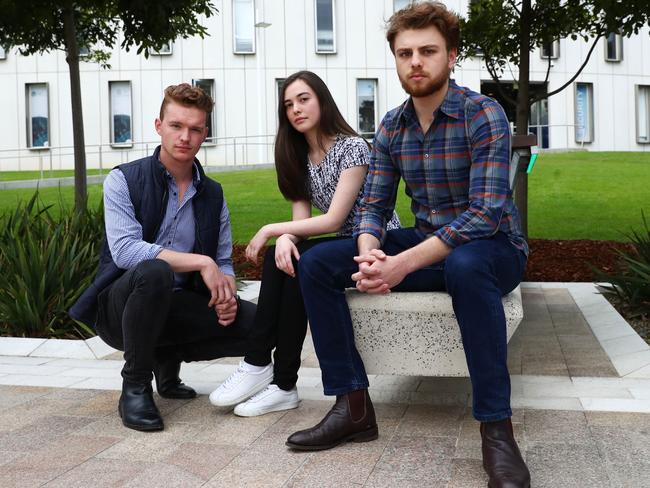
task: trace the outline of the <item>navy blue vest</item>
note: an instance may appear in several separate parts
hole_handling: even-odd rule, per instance
[[[165,169],[158,158],[161,147],[157,147],[152,156],[117,166],[125,176],[131,200],[134,206],[136,218],[143,228],[143,239],[148,242],[154,242],[166,211],[168,199],[168,184],[165,174]],[[220,184],[206,177],[199,162],[195,160],[200,178],[196,194],[192,199],[195,224],[195,237],[194,252],[216,258],[220,228],[220,217],[223,204],[223,192]],[[98,269],[94,280],[79,298],[68,313],[72,318],[90,326],[94,326],[97,318],[97,296],[107,287],[123,274],[126,270],[118,268],[112,259],[106,239],[104,238]],[[187,286],[202,293],[208,293],[199,273],[192,273]]]

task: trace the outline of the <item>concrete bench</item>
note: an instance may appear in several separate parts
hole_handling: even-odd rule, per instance
[[[346,293],[354,328],[356,346],[363,360],[367,373],[374,374],[425,376],[469,376],[459,328],[449,294],[442,292],[398,292],[385,295],[367,295],[350,288]],[[531,147],[536,145],[536,135],[512,136],[512,150],[509,172],[509,186],[514,190],[518,185],[525,195],[527,191],[526,172],[531,153]],[[507,341],[511,338],[523,317],[523,311],[520,286],[503,298],[507,327]],[[518,209],[525,214],[525,198]]]
[[[421,376],[469,376],[458,324],[452,306],[451,298],[446,292],[396,292],[386,295],[367,295],[350,288],[346,293],[354,328],[356,346],[363,360],[367,373],[374,374]],[[523,318],[523,311],[520,287],[502,298],[507,322],[507,337],[509,341]]]

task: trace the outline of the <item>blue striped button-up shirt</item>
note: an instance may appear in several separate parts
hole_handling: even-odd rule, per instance
[[[169,188],[169,196],[165,214],[154,242],[143,241],[143,228],[137,220],[125,177],[119,169],[114,169],[108,174],[103,186],[104,192],[105,223],[107,239],[112,258],[119,268],[129,269],[146,259],[154,259],[164,248],[180,252],[193,252],[195,237],[194,215],[191,200],[195,194],[199,176],[197,170],[194,171],[193,184],[189,185],[180,202],[178,198],[178,188],[173,177],[166,171]],[[224,198],[223,206],[221,211],[219,241],[215,261],[223,273],[234,276],[232,261],[232,239],[229,212]],[[175,273],[175,283],[181,285],[186,281],[187,273]]]
[[[527,253],[528,247],[520,228],[518,213],[509,187],[510,133],[508,121],[502,107],[493,99],[459,86],[450,79],[448,91],[441,105],[433,114],[433,122],[425,134],[422,130],[411,99],[386,114],[375,135],[359,224],[354,236],[368,232],[383,242],[387,217],[393,213],[400,176],[406,182],[406,193],[411,199],[411,209],[415,217],[415,226],[427,236],[435,235],[453,248],[474,239],[486,238],[500,231],[506,233],[513,245]]]

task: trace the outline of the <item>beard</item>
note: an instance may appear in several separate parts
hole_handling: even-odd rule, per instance
[[[410,84],[409,78],[403,78],[399,75],[400,82],[405,92],[415,98],[426,97],[435,93],[448,84],[450,74],[452,70],[448,70],[442,73],[435,78],[428,78],[415,85]]]

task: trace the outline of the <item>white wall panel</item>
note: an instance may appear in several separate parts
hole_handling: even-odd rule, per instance
[[[152,56],[147,60],[134,49],[128,52],[117,47],[112,50],[111,70],[103,70],[95,63],[80,63],[86,141],[89,146],[110,143],[108,80],[127,80],[131,82],[133,110],[133,135],[135,143],[158,140],[153,127],[165,86],[198,78],[214,79],[216,137],[256,136],[260,132],[272,135],[276,129],[277,98],[275,80],[302,69],[311,69],[326,81],[346,119],[356,128],[356,78],[378,79],[376,100],[379,121],[386,111],[402,103],[406,97],[395,74],[394,59],[385,40],[385,22],[393,13],[393,0],[335,0],[336,54],[315,54],[314,0],[256,0],[257,22],[269,22],[270,26],[256,29],[256,53],[249,55],[233,54],[232,0],[215,0],[219,14],[203,20],[211,35],[203,39],[175,40],[171,56]],[[24,57],[9,49],[5,60],[0,60],[0,89],[9,95],[0,101],[4,116],[0,122],[0,170],[37,165],[44,161],[71,167],[73,159],[50,156],[57,151],[32,151],[25,149],[8,163],[1,150],[26,147],[25,106],[25,83],[47,82],[49,89],[50,144],[72,146],[68,65],[62,52]],[[624,40],[623,62],[615,63],[604,62],[604,42],[600,40],[585,71],[577,80],[594,84],[594,142],[584,146],[592,150],[650,150],[649,145],[636,144],[634,85],[650,83],[650,39],[647,26],[635,37]],[[551,148],[577,147],[574,136],[574,89],[573,84],[548,100]],[[560,43],[560,57],[553,60],[549,80],[549,91],[559,87],[572,76],[587,54],[591,43],[562,39]],[[463,61],[453,75],[458,83],[478,91],[481,81],[490,79],[481,60],[476,58]],[[235,150],[223,142],[204,153],[215,159],[211,164],[234,162]],[[531,54],[531,80],[544,81],[547,64],[535,49]],[[111,149],[106,146],[103,160],[135,157],[137,150]],[[446,5],[464,15],[467,9],[467,0],[450,0]],[[505,78],[517,75],[516,66],[506,71]],[[89,156],[89,166],[96,164],[96,158]],[[238,148],[238,159],[240,163],[244,153]],[[272,155],[264,151],[265,159]]]

